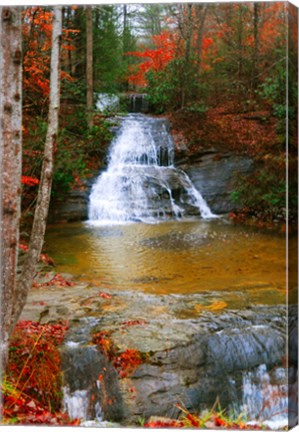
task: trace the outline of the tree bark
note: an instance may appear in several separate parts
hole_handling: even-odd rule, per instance
[[[86,61],[86,70],[87,92],[87,112],[88,126],[91,127],[93,126],[93,118],[92,114],[93,108],[93,44],[92,21],[92,6],[86,6],[86,54],[87,52]]]
[[[19,236],[19,230],[21,195],[22,147],[22,51],[21,13],[19,7],[1,7],[0,33],[0,134],[1,186],[0,184],[2,206],[1,211],[1,242],[0,246],[1,254],[1,296],[0,349],[1,357],[0,372],[5,369],[8,350],[8,344],[11,328],[12,311],[16,282],[16,276]]]
[[[259,34],[258,30],[259,20],[259,6],[255,1],[253,6],[254,8],[253,20],[254,28],[254,44],[253,57],[252,78],[252,85],[253,89],[256,89],[258,85],[258,81],[257,77],[258,73],[258,68],[259,46]]]
[[[186,7],[185,30],[185,55],[183,69],[181,97],[181,108],[185,107],[186,99],[186,87],[188,84],[188,74],[190,66],[191,47],[192,35],[192,5],[191,3],[187,3]]]
[[[125,35],[127,28],[127,4],[124,4],[123,7],[123,35]]]
[[[43,244],[49,206],[53,174],[53,166],[57,132],[58,132],[58,120],[60,101],[60,38],[62,31],[62,6],[54,6],[54,14],[52,36],[51,66],[50,81],[50,101],[48,117],[48,127],[45,144],[40,184],[39,188],[32,229],[30,238],[29,247],[15,295],[13,309],[13,324],[16,323],[26,302],[28,292],[32,285]]]
[[[200,73],[202,57],[202,45],[204,29],[204,26],[207,13],[207,5],[203,4],[195,4],[196,15],[197,23],[197,45],[196,49],[197,59],[196,58],[198,69],[198,73]]]

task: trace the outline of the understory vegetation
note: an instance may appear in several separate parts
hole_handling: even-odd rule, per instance
[[[3,419],[6,424],[34,424],[61,425],[65,424],[72,425],[77,424],[69,419],[67,415],[61,412],[62,390],[62,380],[59,347],[67,329],[67,323],[43,324],[30,321],[19,321],[11,338],[8,366],[2,385],[3,403]]]

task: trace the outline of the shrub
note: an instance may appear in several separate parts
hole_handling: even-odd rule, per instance
[[[62,396],[61,388],[62,380],[60,368],[60,356],[58,348],[64,337],[67,327],[67,323],[53,324],[42,324],[30,321],[21,321],[17,325],[11,339],[7,372],[2,384],[3,404],[3,418],[6,423],[27,423],[52,424],[70,423],[66,415],[59,413]]]

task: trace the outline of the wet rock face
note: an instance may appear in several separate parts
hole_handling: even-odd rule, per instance
[[[253,174],[254,170],[254,163],[250,158],[237,156],[230,154],[220,154],[215,151],[208,154],[204,154],[193,161],[189,161],[187,165],[182,165],[183,169],[186,171],[194,185],[199,190],[213,212],[218,214],[227,213],[237,209],[242,205],[233,201],[231,197],[231,193],[236,190],[235,184],[237,179],[246,177]]]
[[[227,312],[221,326],[216,326],[222,330],[212,331],[212,323],[208,324],[205,329],[200,330],[200,321],[198,321],[199,329],[188,342],[178,344],[169,350],[157,351],[150,357],[149,362],[139,367],[131,377],[131,383],[136,390],[137,398],[136,403],[127,405],[126,415],[131,419],[135,419],[139,416],[162,415],[176,418],[180,412],[176,405],[178,403],[189,410],[199,410],[212,407],[218,397],[222,408],[236,406],[240,407],[242,399],[242,374],[257,367],[261,364],[266,364],[269,370],[276,364],[280,363],[284,349],[285,339],[282,326],[279,330],[272,328],[267,324],[249,324],[246,315],[240,320]],[[258,313],[252,322],[262,322],[265,320]]]
[[[63,199],[53,199],[50,204],[49,215],[49,223],[70,222],[83,221],[87,219],[88,204],[89,196],[92,185],[97,177],[99,172],[97,172],[90,178],[82,180],[82,190],[77,190],[69,192]]]
[[[70,287],[50,287],[46,290],[31,290],[21,318],[39,320],[43,322],[70,318],[70,330],[62,350],[65,379],[68,384],[67,398],[85,393],[90,402],[84,407],[87,418],[92,419],[100,404],[102,418],[111,421],[120,421],[124,424],[138,423],[139,419],[157,415],[175,418],[181,413],[176,403],[190,410],[200,410],[212,407],[218,397],[222,408],[242,405],[243,377],[263,364],[270,371],[281,365],[285,351],[287,323],[285,306],[256,306],[252,308],[233,310],[224,309],[214,312],[198,309],[197,313],[187,314],[187,318],[182,318],[182,310],[194,310],[195,305],[215,302],[223,293],[212,292],[182,295],[154,295],[129,291],[110,291],[100,292],[98,287],[90,287],[78,284]],[[116,369],[115,362],[101,350],[101,346],[90,343],[94,332],[106,332],[117,356],[128,350],[135,350],[142,355],[143,362],[134,367],[124,376]]]
[[[77,192],[72,192],[62,201],[57,201],[51,204],[49,216],[50,222],[69,222],[86,220],[87,216],[88,191],[75,191]]]

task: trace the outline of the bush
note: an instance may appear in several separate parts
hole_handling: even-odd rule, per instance
[[[87,130],[84,135],[84,139],[85,143],[84,148],[87,153],[90,157],[96,156],[102,153],[103,145],[111,141],[113,136],[110,130],[111,124],[105,121],[101,121],[98,125],[95,125]]]
[[[9,350],[9,357],[6,376],[2,384],[3,402],[3,418],[6,423],[21,423],[48,424],[55,425],[70,422],[66,415],[59,412],[61,405],[62,394],[61,390],[62,378],[60,367],[61,361],[58,347],[63,340],[67,327],[67,323],[53,324],[42,324],[30,321],[20,321],[17,325],[11,339]]]
[[[246,212],[250,215],[257,216],[262,219],[272,220],[277,218],[284,219],[286,211],[286,181],[283,170],[278,171],[278,166],[273,161],[271,165],[268,161],[268,164],[263,166],[255,176],[246,178],[246,180],[240,178],[237,182],[236,190],[231,193],[231,198],[234,202],[239,203],[246,208]],[[290,207],[293,208],[297,205],[293,197],[290,201]],[[278,172],[282,172],[279,177]]]

